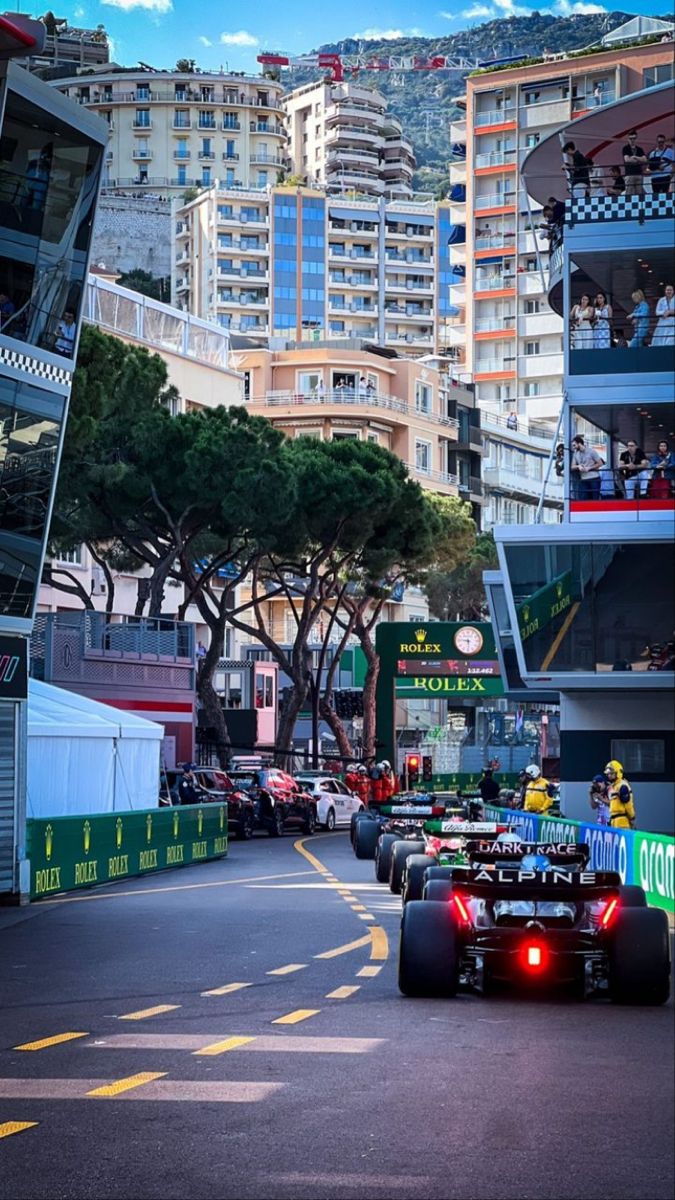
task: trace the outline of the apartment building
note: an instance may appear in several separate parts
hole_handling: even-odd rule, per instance
[[[102,186],[106,190],[132,190],[179,194],[192,187],[209,188],[217,179],[230,188],[264,188],[276,182],[278,173],[288,165],[286,146],[287,138],[281,104],[282,85],[266,78],[213,72],[154,71],[146,68],[129,69],[113,66],[57,80],[54,86],[79,103],[97,112],[108,123],[109,135]]]
[[[47,15],[41,19],[46,28],[45,44],[41,51],[16,58],[17,65],[21,66],[47,81],[81,70],[108,64],[110,55],[110,44],[103,25],[90,29],[72,25],[67,20]]]
[[[412,194],[412,179],[415,163],[412,144],[403,134],[400,122],[386,113],[387,101],[378,91],[350,82],[336,84],[324,81],[299,87],[286,95],[283,102],[287,117],[289,140],[288,147],[294,173],[303,176],[307,182],[325,186],[328,193],[343,193],[355,190],[364,195],[409,198]]]
[[[337,198],[317,189],[278,186],[266,191],[212,188],[186,204],[175,204],[172,294],[177,305],[235,331],[263,338],[310,340],[315,338],[366,339],[411,354],[430,354],[436,347],[436,226],[442,211],[430,201],[396,201]]]
[[[484,70],[468,77],[466,94],[461,100],[466,116],[450,126],[454,155],[450,165],[452,241],[449,247],[451,311],[445,326],[448,343],[475,382],[477,403],[491,414],[487,429],[486,524],[533,520],[539,497],[531,483],[541,481],[562,404],[562,321],[547,301],[548,241],[543,230],[542,204],[525,193],[520,181],[520,165],[539,141],[594,109],[673,77],[673,48],[672,42],[604,50],[578,57],[552,56],[525,68]],[[547,195],[562,196],[565,183],[561,159],[546,182]],[[547,489],[547,513],[553,519],[558,483]]]

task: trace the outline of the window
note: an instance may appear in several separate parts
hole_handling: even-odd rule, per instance
[[[202,186],[206,187],[210,186],[212,181],[211,174],[211,170],[210,166],[202,166],[201,179]]]
[[[538,267],[536,258],[528,258],[526,261],[526,272],[533,272],[537,271]]]
[[[539,381],[528,381],[524,383],[524,397],[535,397],[540,395],[540,385]]]
[[[174,112],[174,128],[190,128],[190,117],[189,110],[185,109],[176,109]]]
[[[135,112],[134,125],[137,128],[149,128],[151,124],[150,117],[150,109],[145,109],[137,108]]]
[[[528,356],[534,356],[540,354],[540,342],[537,340],[533,341],[526,341],[525,346],[525,354]]]
[[[179,164],[177,168],[177,181],[178,185],[185,185],[187,181],[187,167],[183,164]]]
[[[332,431],[332,441],[349,440],[359,440],[360,436],[358,432],[348,431]]]
[[[214,156],[212,149],[212,138],[202,138],[201,147],[201,156],[204,158],[213,158]]]
[[[375,444],[379,444],[379,434],[375,432],[367,432],[367,441]]]
[[[268,175],[267,171],[259,170],[257,174],[257,186],[260,188],[265,188],[268,183]]]
[[[319,383],[323,384],[322,374],[316,370],[309,372],[298,372],[297,377],[297,389],[300,394],[305,395],[310,395],[317,392],[319,388]]]
[[[532,148],[539,144],[540,138],[540,134],[537,132],[533,133],[528,133],[525,138],[525,146],[528,148]]]
[[[83,559],[82,552],[83,548],[81,544],[71,550],[64,551],[56,555],[54,561],[60,563],[81,566]]]
[[[429,442],[416,439],[415,444],[415,465],[417,470],[421,472],[428,473],[431,468],[431,443]]]
[[[235,147],[235,141],[231,139],[226,140],[225,159],[233,159],[237,157]]]
[[[539,103],[540,98],[540,91],[526,91],[524,95],[524,102],[526,105]]]
[[[539,313],[541,306],[539,300],[529,299],[525,301],[525,313],[530,315]]]
[[[418,380],[415,385],[415,405],[416,411],[428,414],[431,412],[432,404],[432,386]]]
[[[235,172],[234,168],[227,167],[225,174],[225,182],[226,186],[230,186],[234,185],[235,181]]]
[[[665,770],[665,741],[661,739],[611,739],[611,758],[620,761],[628,778],[635,774],[663,774]]]
[[[186,138],[181,137],[177,139],[176,148],[173,156],[177,159],[185,158],[189,158],[189,152]]]

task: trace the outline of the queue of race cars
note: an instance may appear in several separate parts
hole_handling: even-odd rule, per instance
[[[410,793],[394,797],[391,803],[356,813],[351,822],[351,839],[356,858],[374,860],[376,880],[402,896],[403,909],[399,948],[398,983],[404,996],[455,996],[460,989],[488,992],[498,984],[562,986],[579,996],[604,995],[616,1003],[665,1004],[670,994],[670,943],[668,919],[664,910],[649,907],[642,887],[623,885],[618,872],[588,870],[589,848],[586,843],[526,842],[519,837],[517,824],[503,825],[483,820],[480,803],[445,794]]]

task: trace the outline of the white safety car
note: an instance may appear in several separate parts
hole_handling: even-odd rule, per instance
[[[330,775],[317,775],[311,772],[297,774],[294,779],[315,799],[318,824],[330,832],[338,827],[350,827],[352,815],[365,810],[363,802],[356,794],[352,793],[342,781]]]

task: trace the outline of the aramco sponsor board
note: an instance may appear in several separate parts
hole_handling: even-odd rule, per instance
[[[30,899],[41,899],[60,892],[121,880],[138,875],[225,856],[228,848],[227,804],[210,803],[206,805],[71,817],[28,820],[27,847],[31,868]]]

